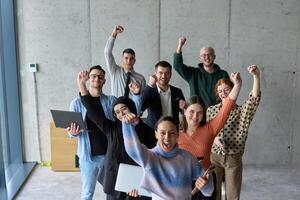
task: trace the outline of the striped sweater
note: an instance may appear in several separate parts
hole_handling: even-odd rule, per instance
[[[129,124],[123,123],[123,134],[125,147],[126,151],[130,157],[144,169],[144,176],[142,180],[141,186],[152,193],[152,199],[177,200],[185,200],[190,199],[190,195],[192,190],[192,181],[195,180],[204,173],[204,168],[198,163],[196,158],[186,151],[181,149],[177,146],[170,152],[165,152],[158,143],[153,149],[149,149],[142,144],[140,142],[137,136],[133,125]],[[206,185],[200,191],[207,196],[211,196],[214,189],[212,179],[210,179]]]

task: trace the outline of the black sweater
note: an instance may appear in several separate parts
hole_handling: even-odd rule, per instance
[[[100,155],[104,155],[106,154],[107,146],[107,140],[105,135],[104,134],[93,121],[90,120],[88,116],[86,116],[86,122],[87,122],[89,141],[90,139],[91,152],[92,156]],[[92,97],[93,100],[96,105],[97,105],[99,111],[99,107],[101,106],[100,100],[99,102],[99,97]]]

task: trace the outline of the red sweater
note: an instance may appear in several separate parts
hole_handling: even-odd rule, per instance
[[[203,126],[199,126],[196,130],[191,136],[186,133],[182,130],[179,133],[178,143],[179,147],[188,151],[196,157],[204,157],[203,164],[205,168],[208,168],[210,164],[210,159],[211,148],[215,137],[224,126],[228,118],[229,114],[235,103],[236,102],[228,97],[225,99],[224,104],[219,112],[216,116],[216,117],[209,121],[204,125]]]

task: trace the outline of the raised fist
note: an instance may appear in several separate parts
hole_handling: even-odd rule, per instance
[[[181,36],[180,38],[179,36],[178,45],[183,46],[185,44],[186,40],[187,39],[183,36]]]
[[[89,79],[89,75],[88,71],[82,71],[78,73],[77,80],[78,84],[83,83],[84,83]]]
[[[249,73],[253,75],[259,75],[259,70],[257,66],[258,65],[249,65],[251,66],[247,66],[249,67],[247,68]]]
[[[157,81],[157,78],[155,74],[151,75],[149,77],[149,83],[148,84],[152,87],[154,87]]]
[[[112,32],[112,36],[115,37],[120,33],[121,33],[125,30],[124,29],[121,25],[116,25],[113,30]]]

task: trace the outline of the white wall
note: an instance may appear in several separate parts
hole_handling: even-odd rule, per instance
[[[72,98],[77,95],[76,80],[77,72],[96,64],[105,65],[103,54],[104,45],[115,24],[122,24],[126,30],[118,36],[113,53],[119,64],[123,48],[131,47],[135,50],[137,59],[135,69],[143,74],[147,80],[156,62],[163,59],[173,63],[172,59],[179,36],[183,35],[187,37],[187,42],[183,50],[184,60],[186,64],[195,66],[198,62],[199,52],[200,47],[209,45],[215,48],[217,56],[216,62],[223,68],[229,71],[240,71],[243,78],[243,87],[240,97],[240,102],[247,98],[252,85],[252,80],[246,71],[246,67],[251,64],[257,64],[261,67],[262,101],[250,129],[245,156],[245,163],[270,164],[281,164],[300,165],[300,138],[297,125],[300,121],[299,113],[300,109],[297,103],[300,99],[299,86],[300,50],[300,1],[296,0],[281,1],[277,0],[167,0],[153,0],[149,1],[133,0],[113,0],[109,1],[89,0],[17,0],[17,25],[19,41],[19,50],[22,106],[23,110],[23,129],[26,160],[39,160],[38,147],[38,134],[40,138],[42,160],[50,160],[50,142],[49,123],[51,119],[49,109],[67,109]],[[33,77],[25,64],[33,62],[39,63],[39,71],[36,75],[38,104],[35,105]],[[172,83],[182,88],[187,98],[189,94],[188,86],[174,70]],[[110,90],[110,80],[108,79],[105,88],[107,94]],[[35,115],[36,110],[38,114],[38,124]]]

